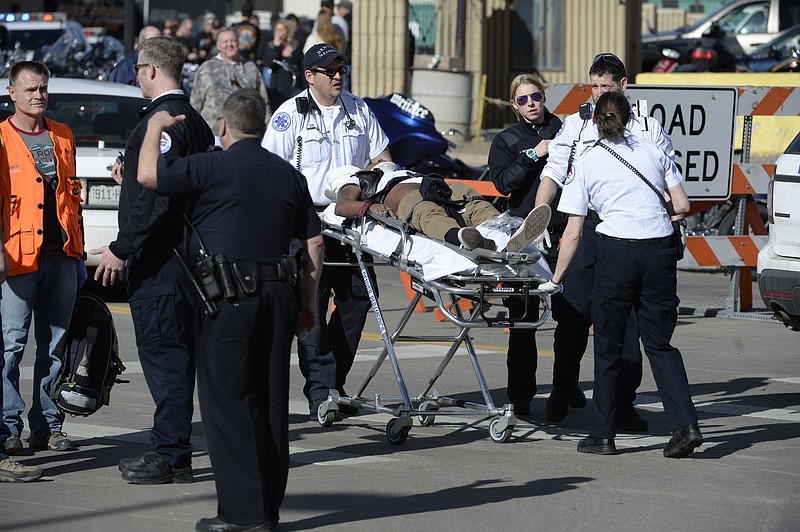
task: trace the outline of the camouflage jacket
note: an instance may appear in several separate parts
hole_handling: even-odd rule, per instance
[[[218,56],[203,63],[198,70],[190,98],[191,104],[203,117],[209,125],[215,135],[218,135],[218,127],[217,120],[221,115],[221,108],[228,95],[240,88],[251,88],[257,90],[267,101],[267,94],[260,71],[254,63],[228,63],[223,61]],[[266,123],[270,122],[271,114],[268,108]]]

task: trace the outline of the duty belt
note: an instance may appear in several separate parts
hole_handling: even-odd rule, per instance
[[[278,264],[259,264],[257,267],[257,277],[258,281],[281,281],[286,279]]]

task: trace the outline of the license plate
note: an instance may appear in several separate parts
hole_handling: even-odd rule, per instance
[[[658,73],[666,73],[674,71],[678,65],[677,61],[667,58],[662,58],[657,62],[652,71]]]
[[[87,206],[92,207],[98,207],[117,208],[118,206],[121,187],[117,185],[103,184],[89,184],[88,189],[87,202]]]

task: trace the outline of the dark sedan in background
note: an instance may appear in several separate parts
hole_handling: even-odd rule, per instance
[[[754,72],[800,72],[800,23],[780,33],[778,37],[745,57],[738,70]]]
[[[730,0],[689,27],[642,36],[642,72],[650,72],[661,57],[661,49],[668,48],[674,50],[684,57],[689,57],[692,49],[699,46],[706,49],[717,48],[725,49],[732,58],[741,59],[773,39],[783,30],[800,23],[800,0]]]

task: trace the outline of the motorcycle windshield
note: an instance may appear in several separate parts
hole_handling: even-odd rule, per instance
[[[429,112],[423,119],[403,109],[386,97],[381,97],[376,99],[365,98],[366,102],[375,115],[389,139],[389,149],[394,161],[403,167],[410,167],[422,159],[446,153],[449,144],[436,129],[432,116]],[[415,101],[404,97],[404,104]]]

